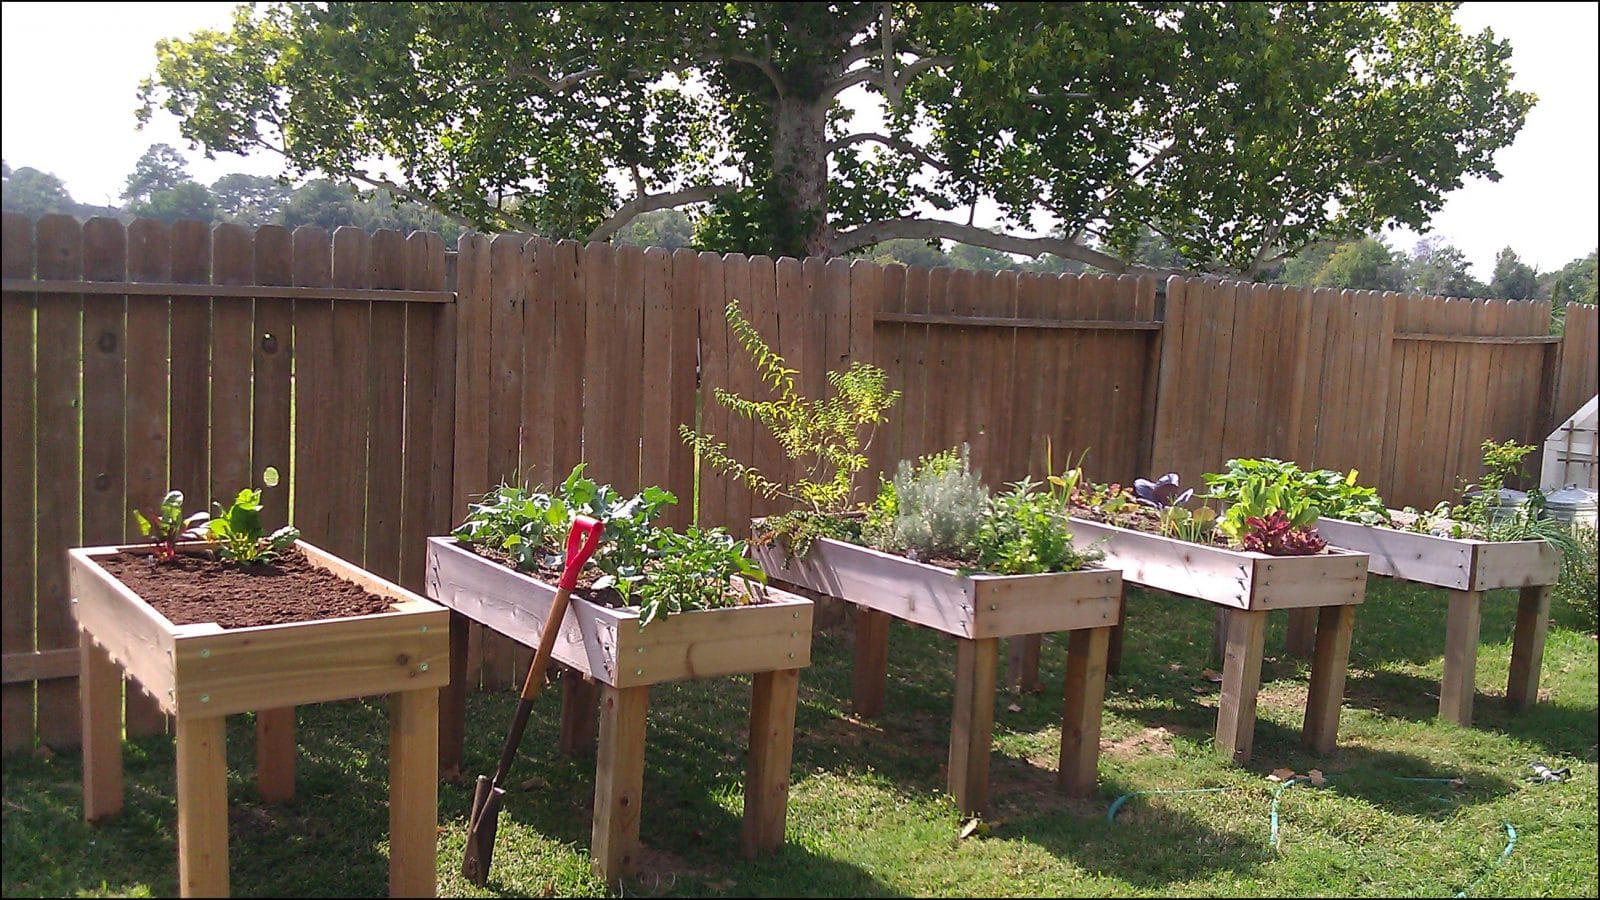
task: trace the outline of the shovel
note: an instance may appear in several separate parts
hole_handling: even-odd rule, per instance
[[[461,871],[463,878],[481,887],[487,880],[497,828],[497,820],[505,792],[504,785],[526,727],[534,698],[539,692],[568,603],[580,571],[599,543],[603,528],[600,522],[590,517],[577,516],[567,538],[565,564],[552,605],[540,636],[540,642],[521,690],[521,698],[496,771],[492,779],[481,775],[477,777]]]

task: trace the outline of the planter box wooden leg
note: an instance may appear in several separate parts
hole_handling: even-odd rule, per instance
[[[982,815],[988,804],[988,775],[996,685],[999,638],[971,639],[957,638],[957,660],[954,690],[954,706],[948,762],[948,787],[963,815]]]
[[[1042,689],[1039,669],[1043,635],[1037,634],[1015,636],[1008,638],[1007,682],[1011,689],[1018,692],[1039,693]]]
[[[429,688],[395,693],[390,697],[390,768],[389,823],[390,845],[389,884],[391,897],[433,897],[437,895],[437,830],[439,689]]]
[[[1473,591],[1450,590],[1439,711],[1440,717],[1465,727],[1471,725],[1475,688],[1475,668],[1478,644],[1482,593]]]
[[[582,673],[574,669],[563,667],[560,676],[562,691],[559,738],[559,749],[562,754],[570,756],[581,755],[594,746],[597,734],[599,686],[594,680],[585,678]]]
[[[1095,791],[1103,704],[1106,680],[1107,649],[1114,626],[1070,631],[1064,692],[1058,784],[1070,797],[1088,797]]]
[[[592,868],[595,874],[611,886],[633,871],[638,857],[648,698],[649,685],[624,688],[602,685],[597,770],[591,843]]]
[[[295,733],[296,723],[294,707],[257,711],[256,719],[257,791],[262,800],[271,803],[284,803],[293,799],[295,792],[296,741]]]
[[[83,740],[82,767],[84,816],[86,821],[99,821],[119,813],[123,805],[122,715],[123,697],[121,669],[87,632],[80,631],[80,706]]]
[[[223,897],[229,894],[229,876],[225,716],[203,718],[179,717],[176,723],[176,746],[179,878],[180,895],[184,897]]]
[[[1520,710],[1532,706],[1537,700],[1553,584],[1521,587],[1507,690],[1508,702],[1513,709]]]
[[[1118,607],[1117,624],[1112,629],[1109,640],[1105,670],[1107,675],[1120,675],[1126,617],[1127,595],[1127,583],[1123,582],[1121,588]]]
[[[863,607],[856,607],[852,703],[854,713],[859,717],[868,718],[879,715],[883,710],[887,675],[889,614]]]
[[[1222,688],[1215,740],[1218,751],[1236,763],[1245,763],[1251,756],[1266,625],[1266,610],[1249,611],[1238,609],[1226,609],[1227,627]]]
[[[452,609],[449,615],[450,665],[450,680],[448,685],[439,689],[440,699],[438,747],[440,778],[455,783],[462,783],[463,777],[461,768],[464,749],[465,731],[465,704],[469,687],[467,673],[468,669],[469,643],[472,622],[468,617]]]
[[[741,849],[746,858],[779,849],[784,839],[800,669],[756,673],[753,677],[752,701],[749,723],[749,752],[745,784],[745,803]]]
[[[1315,651],[1318,637],[1318,608],[1311,607],[1288,609],[1288,617],[1285,649],[1288,656],[1300,659],[1310,658]]]
[[[1309,689],[1302,735],[1304,743],[1318,753],[1329,753],[1335,748],[1346,679],[1347,667],[1355,614],[1355,606],[1342,605],[1319,608]]]

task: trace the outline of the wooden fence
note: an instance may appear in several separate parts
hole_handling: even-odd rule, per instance
[[[311,541],[416,589],[424,536],[447,532],[477,496],[502,481],[551,484],[585,461],[588,474],[625,492],[660,483],[681,498],[666,519],[677,526],[698,519],[745,533],[750,517],[783,508],[708,470],[697,473],[678,426],[698,427],[765,472],[788,478],[794,469],[763,429],[715,403],[714,387],[761,397],[765,389],[723,317],[730,298],[801,377],[804,394],[825,396],[824,373],[860,360],[882,365],[903,397],[869,447],[875,469],[967,441],[976,467],[995,486],[1079,460],[1097,482],[1178,471],[1189,485],[1233,455],[1278,456],[1313,466],[1356,468],[1394,504],[1433,504],[1476,475],[1482,439],[1537,441],[1596,389],[1596,310],[1571,309],[1564,340],[1548,337],[1548,303],[1458,300],[1182,279],[994,273],[554,242],[522,235],[467,235],[450,255],[436,235],[217,226],[46,217],[34,224],[8,214],[4,219],[3,506],[4,749],[77,743],[76,640],[66,601],[64,548],[133,538],[128,507],[154,503],[168,485],[184,490],[192,507],[254,483],[268,464],[289,476],[266,496],[274,523],[288,513]],[[511,685],[529,650],[482,632],[470,640],[470,670],[481,687]],[[161,729],[162,719],[130,690],[127,722],[134,733]]]
[[[0,318],[3,341],[3,500],[4,748],[15,749],[38,739],[55,746],[78,743],[76,631],[68,609],[65,547],[137,540],[129,508],[155,506],[169,487],[183,491],[191,512],[247,486],[263,487],[261,471],[272,465],[285,477],[263,497],[269,528],[292,519],[310,541],[420,590],[424,536],[448,526],[454,386],[453,294],[444,290],[444,248],[438,235],[323,229],[166,224],[47,216],[35,224],[6,213],[3,231],[5,293]],[[126,720],[131,733],[161,731],[167,723],[147,697],[129,689]]]

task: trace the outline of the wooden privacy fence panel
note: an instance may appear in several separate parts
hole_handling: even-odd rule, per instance
[[[993,486],[1064,467],[1080,458],[1094,480],[1123,482],[1176,470],[1190,486],[1233,456],[1280,456],[1310,467],[1355,468],[1394,505],[1430,505],[1477,476],[1482,439],[1536,442],[1596,391],[1596,308],[1570,307],[1563,338],[1549,337],[1550,304],[1423,297],[1180,278],[1002,273],[554,242],[525,235],[466,235],[448,258],[438,235],[139,221],[27,219],[4,216],[4,303],[0,308],[3,498],[4,749],[77,742],[76,637],[66,603],[65,548],[133,539],[128,507],[154,504],[169,486],[184,490],[191,510],[254,483],[269,464],[287,477],[265,493],[269,526],[293,520],[311,541],[415,590],[421,586],[425,536],[448,532],[480,495],[502,481],[552,485],[584,461],[589,475],[626,493],[657,483],[680,497],[665,519],[679,527],[697,520],[744,533],[750,518],[786,507],[695,463],[678,430],[684,424],[727,444],[729,454],[784,482],[799,475],[761,425],[734,416],[713,397],[718,388],[760,398],[772,396],[725,320],[729,300],[800,376],[807,398],[827,397],[825,374],[861,360],[881,365],[903,398],[873,435],[859,500],[899,461],[968,442],[974,465]],[[469,642],[470,668],[481,687],[512,685],[530,651],[476,628]],[[127,692],[126,723],[133,734],[164,729],[166,719],[136,691]]]
[[[170,487],[184,492],[188,512],[231,501],[241,487],[262,487],[262,469],[276,466],[282,481],[265,492],[269,527],[292,520],[308,538],[383,576],[420,589],[422,542],[406,549],[407,523],[418,538],[449,524],[448,494],[434,486],[450,469],[454,369],[443,376],[437,333],[449,330],[454,307],[445,303],[373,302],[386,289],[428,291],[427,300],[443,300],[443,245],[438,236],[341,230],[259,228],[181,222],[172,224],[47,216],[34,223],[8,213],[4,219],[4,456],[5,749],[78,743],[77,637],[68,606],[66,548],[138,539],[129,508],[152,509]],[[132,734],[160,731],[166,720],[139,691],[129,690],[125,723]],[[347,289],[336,301],[284,288],[332,284]],[[251,296],[255,285],[270,287],[267,300]]]
[[[1566,309],[1562,344],[1559,359],[1558,384],[1547,432],[1563,422],[1600,390],[1600,306],[1571,303]]]
[[[1154,278],[973,272],[917,267],[890,267],[879,281],[873,360],[888,371],[891,386],[905,394],[878,435],[872,459],[881,470],[891,475],[897,461],[968,443],[974,469],[994,488],[1027,475],[1042,480],[1048,451],[1057,473],[1080,458],[1094,477],[1127,482],[1144,471],[1152,419],[1145,414],[1155,395],[1153,353],[1160,338]]]

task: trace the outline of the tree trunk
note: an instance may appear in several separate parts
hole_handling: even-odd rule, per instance
[[[826,139],[826,102],[789,97],[776,100],[776,126],[772,139],[773,177],[785,217],[790,222],[805,254],[809,256],[827,255],[831,246],[832,236],[827,213],[828,169]]]

